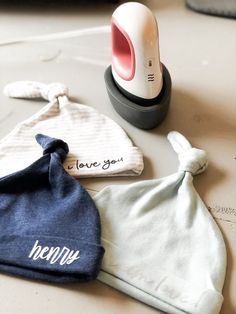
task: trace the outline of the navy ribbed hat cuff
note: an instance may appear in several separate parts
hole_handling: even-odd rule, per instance
[[[0,237],[0,271],[6,272],[35,279],[41,279],[54,282],[70,282],[77,281],[92,280],[96,278],[98,274],[104,252],[103,246],[87,242],[83,240],[58,237],[31,235],[6,235]]]

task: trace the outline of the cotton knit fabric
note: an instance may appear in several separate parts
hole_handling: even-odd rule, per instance
[[[95,196],[95,202],[100,213],[102,225],[102,243],[106,251],[98,279],[103,282],[147,304],[170,314],[219,314],[223,300],[222,289],[225,277],[226,263],[226,252],[223,238],[217,225],[193,187],[193,176],[204,171],[207,166],[207,159],[206,154],[203,150],[192,148],[189,142],[179,132],[170,132],[168,138],[178,155],[180,162],[179,170],[172,175],[159,179],[143,181],[127,185],[115,185],[106,187]]]
[[[41,156],[40,148],[34,145],[34,138],[37,133],[45,133],[51,137],[62,138],[70,145],[70,152],[64,164],[65,170],[71,175],[75,177],[93,177],[116,176],[133,176],[140,175],[143,169],[143,157],[140,149],[134,146],[122,128],[112,120],[91,107],[76,103],[71,102],[68,97],[68,90],[62,83],[53,83],[48,85],[36,82],[17,82],[7,85],[4,92],[8,97],[25,98],[42,98],[50,101],[43,109],[25,121],[17,125],[11,133],[0,141],[0,177],[29,166],[35,160]]]
[[[98,211],[93,201],[77,180],[69,175],[63,168],[62,163],[68,152],[68,145],[61,140],[52,138],[39,134],[36,138],[38,142],[44,149],[43,156],[24,170],[11,174],[0,179],[0,272],[51,282],[57,282],[61,283],[87,281],[95,279],[99,272],[104,250],[100,242],[101,229]]]

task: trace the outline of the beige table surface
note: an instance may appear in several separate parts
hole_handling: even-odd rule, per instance
[[[169,0],[144,2],[153,10],[158,20],[160,37],[161,58],[170,71],[173,82],[173,90],[171,107],[167,118],[161,126],[151,131],[141,131],[130,125],[116,114],[109,102],[103,78],[104,70],[110,62],[110,47],[108,34],[49,42],[0,47],[0,90],[8,83],[17,80],[35,80],[47,83],[58,81],[65,83],[70,89],[70,95],[79,102],[95,107],[119,123],[142,150],[145,157],[145,170],[141,176],[135,178],[83,179],[82,183],[90,190],[97,191],[111,183],[127,183],[142,179],[158,178],[173,173],[178,165],[176,156],[165,138],[169,130],[177,130],[183,133],[194,146],[204,149],[208,152],[210,165],[205,173],[194,178],[196,189],[209,208],[223,232],[228,252],[228,264],[227,275],[223,292],[225,298],[221,314],[236,314],[236,134],[236,21],[197,14],[185,8],[183,0]],[[146,314],[160,312],[98,282],[59,286],[19,279],[5,275],[0,275],[0,314],[37,314],[41,313],[60,314],[93,314]],[[19,37],[77,29],[108,24],[112,13],[116,5],[100,3],[88,6],[84,4],[55,7],[53,3],[49,5],[19,6],[0,4],[0,41]],[[46,102],[8,99],[0,93],[0,138],[7,134],[17,123],[30,116],[44,106]]]

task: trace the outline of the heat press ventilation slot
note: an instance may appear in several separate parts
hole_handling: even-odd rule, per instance
[[[154,81],[155,77],[154,79],[154,74],[148,74],[148,81],[150,82]]]

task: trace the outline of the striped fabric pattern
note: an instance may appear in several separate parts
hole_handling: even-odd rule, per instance
[[[116,176],[133,176],[140,175],[143,169],[143,158],[142,153],[138,147],[135,147],[122,128],[112,120],[94,109],[85,105],[70,102],[66,95],[60,95],[57,97],[51,97],[50,102],[33,116],[17,125],[12,132],[0,141],[0,175],[1,177],[27,167],[41,156],[41,150],[40,146],[35,145],[35,135],[39,133],[45,134],[51,137],[59,138],[68,143],[70,151],[67,158],[64,163],[65,170],[71,175],[75,177],[93,177]],[[10,97],[21,97],[20,95],[14,96],[14,92]],[[33,98],[28,95],[27,98]]]

